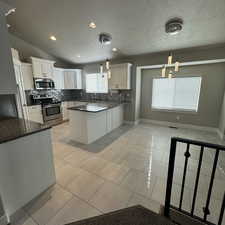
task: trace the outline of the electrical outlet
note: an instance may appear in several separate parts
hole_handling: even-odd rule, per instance
[[[179,121],[180,120],[180,116],[176,116],[176,120]]]

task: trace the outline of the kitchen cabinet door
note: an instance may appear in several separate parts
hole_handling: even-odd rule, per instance
[[[54,61],[51,61],[38,58],[32,57],[31,56],[31,61],[33,69],[33,76],[36,78],[45,78],[52,79],[53,77]]]
[[[113,129],[113,120],[112,113],[113,115],[112,110],[112,109],[108,110],[106,112],[107,124],[106,122],[107,126],[107,133],[111,132]]]
[[[43,118],[41,105],[36,105],[32,106],[24,106],[27,108],[25,109],[27,112],[28,118],[31,122],[32,121],[39,123],[43,123]]]
[[[43,60],[41,64],[42,72],[43,77],[50,79],[53,79],[53,71],[54,67],[53,69],[53,64],[48,62],[46,62]]]
[[[74,79],[73,74],[72,75],[70,71],[65,71],[64,74],[64,83],[65,87],[63,88],[68,89],[74,89],[75,86],[74,81],[75,83]]]
[[[111,67],[111,79],[109,79],[109,89],[119,89],[121,90],[126,89],[130,89],[130,85],[131,69],[131,64],[127,63],[123,63],[125,64],[121,64],[113,65]]]
[[[40,61],[33,61],[32,64],[33,70],[33,74],[34,78],[42,78],[43,77],[42,72],[42,65]]]
[[[53,80],[55,84],[55,89],[64,89],[64,74],[63,69],[59,68],[54,68],[53,75]]]
[[[82,70],[76,70],[76,89],[82,89]]]
[[[62,107],[63,121],[65,121],[69,119],[69,110],[67,109],[68,107],[68,102],[62,102]]]
[[[115,129],[121,126],[123,122],[123,107],[121,104],[120,106],[113,108],[112,109],[112,129]]]
[[[65,70],[64,73],[64,79],[65,85],[65,89],[82,89],[82,81],[81,70]]]
[[[32,69],[32,65],[27,63],[22,63],[21,66],[22,75],[23,79],[23,85],[25,90],[33,90],[34,88],[33,78]]]

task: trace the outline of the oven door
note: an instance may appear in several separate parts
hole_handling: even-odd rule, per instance
[[[48,120],[53,120],[62,118],[61,105],[59,104],[51,104],[53,105],[48,105],[43,107],[43,117],[45,122],[50,121]]]
[[[49,79],[35,79],[34,81],[35,85],[35,89],[40,90],[45,90],[54,89],[55,87],[53,80]]]

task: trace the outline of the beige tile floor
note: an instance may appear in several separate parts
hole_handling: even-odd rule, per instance
[[[122,128],[112,134],[113,138],[109,135],[107,140],[103,138],[94,147],[93,151],[91,146],[76,145],[69,140],[69,133],[68,124],[63,124],[52,129],[53,146],[57,184],[25,207],[24,210],[25,216],[16,224],[31,225],[60,225],[108,212],[129,206],[140,204],[156,212],[159,212],[160,204],[164,204],[169,153],[170,137],[175,136],[207,141],[209,142],[218,143],[219,141],[216,135],[212,133],[205,132],[186,129],[174,129],[148,124],[141,124],[127,129],[124,133]],[[201,216],[210,175],[212,167],[213,154],[210,150],[204,153],[202,169],[195,213]],[[213,187],[212,200],[210,206],[211,213],[209,220],[215,223],[218,215],[223,193],[225,189],[225,175],[222,168],[218,165],[216,173],[215,184]],[[198,148],[191,147],[191,157],[189,161],[183,205],[183,209],[190,210],[194,183],[199,154]],[[173,205],[178,206],[182,176],[182,169],[184,165],[184,156],[185,146],[181,144],[178,145],[172,197]],[[225,154],[220,154],[220,165],[225,162]],[[115,140],[115,133],[121,134]],[[101,150],[97,151],[98,144]]]

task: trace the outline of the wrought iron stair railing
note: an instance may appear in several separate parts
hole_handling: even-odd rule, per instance
[[[215,176],[216,170],[217,168],[219,155],[221,151],[225,151],[225,146],[209,143],[181,138],[173,137],[171,140],[169,161],[167,182],[165,204],[164,210],[164,214],[167,218],[171,216],[171,210],[174,210],[187,216],[204,223],[211,225],[222,225],[223,218],[225,206],[225,186],[224,189],[224,194],[221,198],[221,208],[219,213],[218,222],[215,224],[209,221],[208,218],[210,211],[209,207],[212,193]],[[205,148],[211,149],[215,151],[210,179],[205,204],[203,208],[203,217],[195,215],[195,211],[196,201],[202,164]],[[196,176],[194,182],[194,189],[192,199],[191,208],[190,212],[182,209],[183,200],[185,187],[186,178],[188,165],[188,161],[191,155],[190,150],[191,145],[199,146],[200,151],[199,156]],[[184,164],[183,174],[181,186],[181,190],[179,198],[179,205],[180,206],[176,207],[171,204],[171,197],[172,191],[175,162],[177,146],[177,143],[181,143],[186,144],[186,150],[184,154],[185,159]]]

